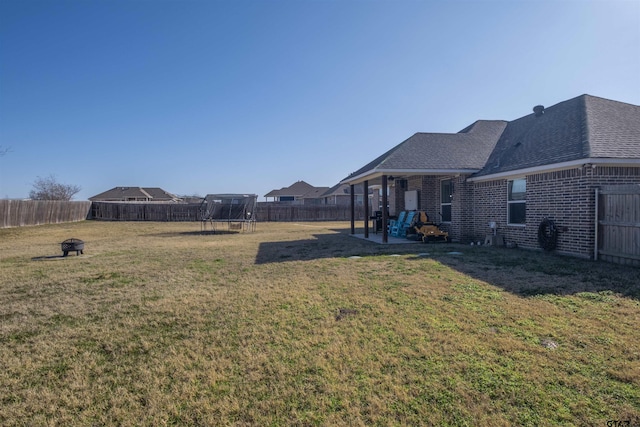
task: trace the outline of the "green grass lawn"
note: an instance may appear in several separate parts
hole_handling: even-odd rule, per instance
[[[378,245],[348,236],[348,223],[260,223],[254,233],[202,234],[198,223],[120,223],[84,221],[79,223],[0,230],[0,426],[87,426],[100,425],[139,426],[296,425],[605,426],[613,419],[640,426],[640,269],[522,250],[435,244]],[[72,236],[86,241],[85,255],[62,257],[59,243]]]

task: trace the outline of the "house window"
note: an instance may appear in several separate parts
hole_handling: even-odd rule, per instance
[[[526,220],[526,180],[525,178],[508,181],[508,224],[525,224]]]
[[[451,222],[452,215],[451,214],[451,204],[453,193],[453,184],[451,179],[441,181],[441,213],[443,222]]]

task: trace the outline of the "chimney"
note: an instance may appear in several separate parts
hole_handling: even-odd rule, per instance
[[[543,115],[545,109],[543,105],[538,105],[532,108],[534,112],[536,117],[539,117]]]

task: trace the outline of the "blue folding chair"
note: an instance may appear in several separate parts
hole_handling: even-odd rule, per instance
[[[415,216],[417,215],[417,211],[410,211],[406,216],[403,222],[399,224],[398,224],[396,233],[391,235],[398,237],[405,237],[407,236],[407,232],[411,225],[413,221]]]
[[[397,228],[399,224],[404,222],[405,217],[407,213],[406,211],[402,211],[399,215],[397,220],[390,220],[387,231],[389,235],[393,235],[394,231],[397,232]]]

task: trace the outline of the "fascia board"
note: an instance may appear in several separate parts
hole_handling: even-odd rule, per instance
[[[533,167],[508,171],[476,177],[469,177],[466,181],[475,182],[482,182],[513,177],[521,177],[533,174],[551,172],[573,168],[587,164],[602,166],[640,166],[640,159],[624,159],[602,158],[585,158],[566,162]]]
[[[340,184],[356,184],[364,182],[364,181],[378,178],[384,175],[390,176],[394,175],[401,176],[416,176],[439,175],[473,174],[479,171],[478,169],[376,169],[341,181]]]

